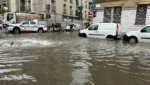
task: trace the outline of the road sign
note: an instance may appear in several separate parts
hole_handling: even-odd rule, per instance
[[[97,4],[96,7],[101,7],[101,5],[99,4]]]
[[[96,4],[94,3],[92,3],[91,8],[94,9],[96,8]]]

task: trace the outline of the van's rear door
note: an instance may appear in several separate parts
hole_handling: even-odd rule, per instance
[[[117,24],[116,29],[116,36],[117,38],[121,38],[122,28],[121,30],[121,25],[119,24]]]

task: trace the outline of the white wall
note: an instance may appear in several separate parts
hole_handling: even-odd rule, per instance
[[[145,26],[145,25],[139,25],[135,25],[136,13],[136,8],[132,9],[134,8],[129,8],[122,11],[121,23],[123,33],[124,32],[137,30],[143,27],[144,26]],[[146,26],[147,24],[150,24],[150,7],[148,7],[146,16]]]
[[[148,6],[146,18],[146,24],[150,24],[150,6]]]
[[[132,30],[136,30],[135,27],[134,23],[135,25],[136,14],[136,9],[130,8],[126,9],[124,9],[122,10],[121,23],[122,31],[124,32]]]
[[[103,10],[98,10],[97,12],[97,16],[93,18],[93,23],[98,23],[103,22],[104,14]]]
[[[121,24],[122,32],[132,31],[137,30],[143,27],[144,26],[146,25],[135,25],[136,13],[136,8],[123,8],[121,18]],[[98,12],[97,10],[97,17],[94,18],[93,21],[95,23],[103,22],[104,15],[104,11],[103,10],[99,10]],[[150,24],[150,7],[148,7],[147,11],[146,20],[146,24]]]

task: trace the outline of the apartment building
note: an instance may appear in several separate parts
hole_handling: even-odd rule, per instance
[[[4,7],[8,7],[9,1],[10,0],[0,0],[0,9]]]
[[[3,7],[8,7],[9,11],[12,12],[31,12],[41,14],[46,14],[47,10],[46,12],[46,5],[49,4],[50,4],[51,8],[51,21],[56,22],[79,22],[78,16],[77,16],[79,11],[79,7],[82,7],[82,19],[87,18],[88,18],[88,12],[90,11],[89,8],[89,2],[91,2],[91,0],[0,0],[0,5],[1,9]]]
[[[79,22],[78,16],[77,12],[80,10],[78,8],[82,6],[82,19],[87,18],[88,18],[88,12],[90,11],[89,8],[89,2],[91,2],[91,0],[31,0],[31,12],[46,13],[46,5],[49,4],[51,5],[51,21],[54,22],[63,22],[67,23],[72,22]]]
[[[0,9],[4,7],[7,7],[8,9],[8,11],[13,12],[29,12],[30,10],[30,4],[31,0],[0,0]]]
[[[146,24],[150,24],[150,0],[96,0],[97,4],[101,6],[95,9],[97,9],[97,17],[94,18],[94,22],[96,23],[98,22],[102,22],[106,23],[105,22],[109,23],[112,22],[121,24],[122,30],[126,32],[126,31],[135,30],[136,30],[146,25]]]

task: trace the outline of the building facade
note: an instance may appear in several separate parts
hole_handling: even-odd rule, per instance
[[[103,0],[103,2],[99,3],[98,0],[97,0],[97,4],[101,5],[100,6],[100,7],[95,9],[97,9],[97,17],[94,18],[94,23],[102,22],[107,23],[114,22],[112,23],[117,23],[121,24],[122,30],[124,32],[133,30],[137,30],[142,27],[146,25],[146,24],[150,24],[150,0],[110,0],[106,2]]]
[[[4,7],[8,7],[9,3],[9,0],[0,0],[0,9]]]
[[[49,19],[53,22],[79,22],[78,16],[77,12],[79,11],[78,7],[82,6],[82,19],[87,18],[88,18],[88,12],[90,11],[89,8],[89,2],[92,0],[0,0],[0,5],[1,9],[3,7],[8,7],[9,11],[12,12],[21,12],[30,13],[28,12],[32,13],[45,14],[47,13],[46,6],[48,4],[50,4],[51,12],[50,11],[51,15],[51,19]]]

